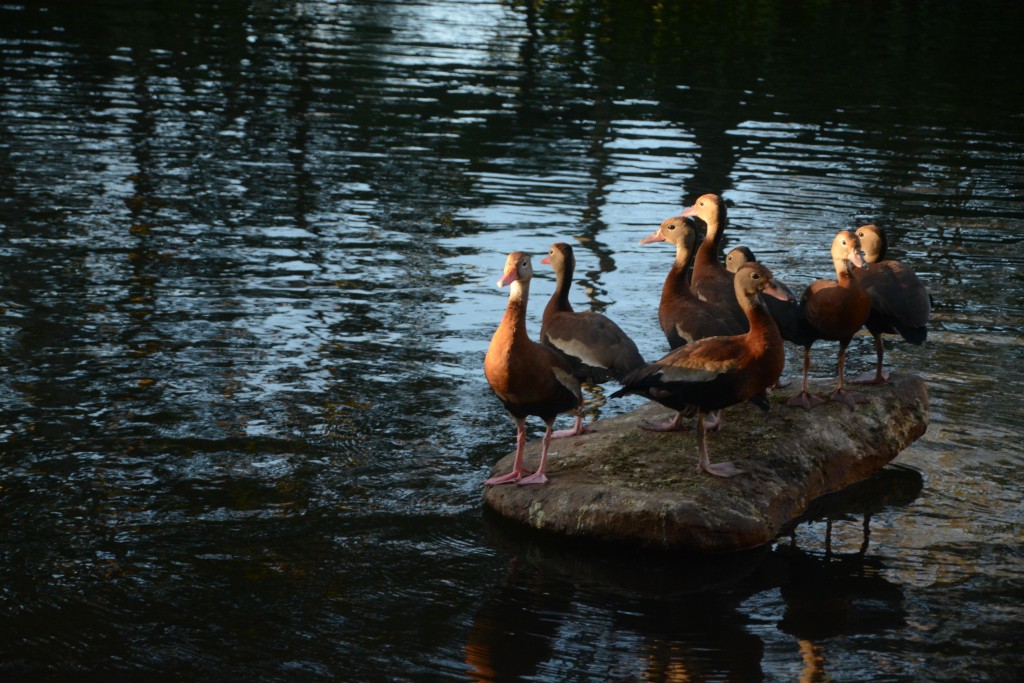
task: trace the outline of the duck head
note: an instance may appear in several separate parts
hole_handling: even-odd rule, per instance
[[[497,282],[497,287],[504,287],[509,285],[514,282],[528,282],[532,277],[533,273],[530,255],[524,252],[518,251],[509,254],[507,258],[502,277]]]

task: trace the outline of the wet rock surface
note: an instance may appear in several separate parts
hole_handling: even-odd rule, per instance
[[[552,534],[579,539],[689,552],[716,553],[749,549],[770,542],[789,524],[800,517],[815,499],[872,476],[927,430],[928,398],[924,381],[912,375],[893,375],[887,385],[855,388],[868,399],[854,411],[835,401],[808,412],[783,405],[798,389],[798,383],[773,392],[768,414],[747,403],[727,409],[724,429],[707,437],[711,462],[731,460],[745,473],[729,479],[698,473],[695,431],[659,433],[642,430],[641,423],[668,417],[672,413],[655,402],[593,425],[594,433],[554,441],[548,467],[549,484],[541,486],[501,486],[484,489],[483,502],[501,517]],[[532,470],[539,459],[539,438],[527,444],[526,463]],[[510,453],[493,467],[494,474],[510,471],[513,457]],[[824,380],[811,386],[814,393],[827,395],[834,383]]]

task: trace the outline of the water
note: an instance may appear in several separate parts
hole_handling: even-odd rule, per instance
[[[104,677],[265,680],[1011,680],[1019,669],[1024,590],[1021,417],[1024,94],[1018,85],[1020,8],[1014,3],[687,3],[459,1],[147,2],[52,2],[0,4],[0,671],[11,680]],[[829,273],[826,250],[836,229],[874,221],[887,226],[895,255],[913,265],[936,298],[929,344],[921,349],[891,340],[886,362],[926,378],[933,402],[929,431],[862,493],[832,502],[771,547],[741,557],[704,560],[564,547],[513,533],[481,511],[481,481],[513,443],[512,425],[482,379],[482,358],[508,295],[493,286],[509,250],[543,254],[553,240],[574,242],[579,263],[573,302],[613,316],[650,358],[666,350],[656,319],[657,296],[672,256],[662,245],[638,246],[638,240],[705,191],[720,192],[732,202],[727,246],[744,243],[795,289]],[[533,332],[554,280],[537,259],[530,318]],[[860,336],[851,348],[850,373],[872,368],[871,339]],[[834,372],[834,348],[815,347],[815,376]],[[632,398],[594,408],[608,417],[640,404]],[[797,376],[799,352],[791,348],[787,375]]]

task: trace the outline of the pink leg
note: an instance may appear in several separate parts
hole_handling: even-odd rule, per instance
[[[515,457],[512,471],[505,475],[498,476],[487,479],[484,483],[485,486],[492,486],[518,482],[526,472],[523,466],[523,458],[526,440],[526,428],[525,419],[521,419],[515,418],[517,429],[517,444]]]
[[[805,347],[804,362],[804,371],[802,388],[801,392],[790,399],[787,403],[788,406],[799,407],[809,410],[815,406],[823,403],[824,401],[810,394],[808,381],[810,364],[810,346]]]
[[[569,429],[556,431],[552,432],[551,438],[561,438],[579,435],[592,432],[592,430],[584,425],[582,415],[577,415],[575,418],[574,426]]]
[[[709,421],[707,417],[705,417],[705,431],[717,432],[723,428],[725,423],[724,416],[724,409],[720,409],[713,412],[713,418]]]
[[[694,415],[694,409],[690,405],[686,410],[677,412],[673,417],[659,422],[647,423],[642,424],[641,427],[646,430],[662,432],[675,431],[682,431],[687,430],[686,419]]]
[[[874,340],[877,360],[876,371],[873,373],[869,371],[860,375],[851,381],[856,384],[884,384],[888,383],[888,378],[883,368],[884,347],[881,334],[874,335]]]
[[[736,476],[744,471],[737,468],[730,462],[725,462],[714,464],[710,463],[706,448],[704,415],[702,411],[698,411],[697,424],[698,462],[697,469],[698,473],[703,471],[716,476],[729,477]]]
[[[532,475],[519,479],[517,483],[520,485],[543,484],[547,484],[548,480],[545,474],[546,465],[550,443],[552,436],[552,428],[553,420],[547,423],[545,433],[542,442],[542,449],[540,461],[538,468]]]
[[[846,351],[850,340],[840,341],[840,348],[838,360],[838,376],[837,385],[831,395],[831,399],[843,402],[850,410],[854,410],[856,403],[862,403],[867,402],[867,398],[863,394],[847,392],[845,388],[844,375]]]

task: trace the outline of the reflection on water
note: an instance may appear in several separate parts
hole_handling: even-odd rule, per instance
[[[582,663],[568,653],[586,652],[588,676],[602,680],[649,681],[706,679],[755,680],[770,678],[812,680],[857,679],[900,675],[900,668],[855,660],[839,672],[830,658],[829,642],[837,637],[854,638],[884,637],[907,626],[903,589],[888,579],[886,561],[868,552],[869,515],[913,501],[922,486],[919,472],[893,466],[851,490],[823,499],[805,522],[823,514],[828,522],[863,515],[864,542],[848,551],[832,552],[828,538],[825,552],[803,549],[795,537],[776,546],[714,558],[676,557],[627,550],[615,554],[572,547],[556,540],[519,539],[508,529],[494,530],[499,542],[513,558],[499,588],[475,615],[465,653],[472,680],[572,680]],[[794,651],[782,654],[773,647],[784,635]]]
[[[138,2],[46,2],[0,4],[0,527],[0,671],[13,678],[75,678],[84,673],[188,678],[416,680],[822,680],[1005,679],[1022,665],[1016,644],[1023,621],[1020,446],[1021,212],[1024,98],[1014,87],[1022,9],[1017,3],[903,2],[845,6],[759,0],[736,7],[709,2],[474,1]],[[491,464],[511,448],[507,418],[482,379],[482,357],[506,301],[493,284],[509,250],[543,253],[557,239],[577,244],[576,307],[604,311],[632,335],[647,358],[665,351],[655,306],[672,253],[636,242],[706,190],[732,202],[726,248],[745,243],[795,290],[830,271],[825,255],[835,228],[885,224],[896,257],[911,263],[936,298],[929,344],[922,349],[887,338],[886,363],[926,377],[932,401],[930,431],[873,484],[824,501],[776,545],[743,557],[706,561],[557,548],[493,528],[481,516],[480,485]],[[534,333],[553,278],[539,270],[528,317]],[[863,336],[850,349],[852,374],[873,366],[871,339]],[[813,363],[827,377],[835,351],[822,345]],[[595,408],[604,417],[639,404],[629,399]]]

